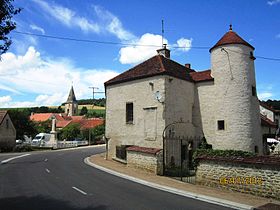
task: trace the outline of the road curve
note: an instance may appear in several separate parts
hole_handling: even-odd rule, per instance
[[[124,210],[130,210],[157,209],[161,210],[168,209],[183,209],[200,210],[204,209],[211,210],[220,210],[228,208],[165,192],[135,183],[103,172],[84,164],[84,158],[104,151],[104,147],[91,147],[79,149],[29,153],[30,155],[17,158],[0,165],[0,210],[33,210],[48,209],[63,210],[67,209],[74,210],[115,210],[119,209]],[[1,161],[5,160],[4,156],[0,156]],[[13,156],[7,156],[9,159]]]

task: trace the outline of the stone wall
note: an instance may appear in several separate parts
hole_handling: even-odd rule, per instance
[[[254,195],[278,199],[280,200],[280,168],[279,161],[280,163],[280,158],[266,157],[257,157],[253,158],[249,158],[230,160],[204,159],[200,159],[200,162],[197,168],[196,177],[196,183],[198,184],[234,191],[252,194]]]
[[[162,172],[161,173],[162,166],[161,168],[162,162],[162,153],[160,149],[146,148],[134,146],[127,148],[127,165],[131,167],[140,168],[150,172],[152,172],[156,174],[161,174]]]
[[[0,150],[3,149],[8,148],[12,148],[15,146],[16,142],[16,131],[14,126],[8,114],[6,114],[0,125]]]

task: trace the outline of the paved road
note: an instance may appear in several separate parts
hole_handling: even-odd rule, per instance
[[[0,209],[3,210],[30,210],[51,209],[58,210],[62,209],[79,210],[105,210],[114,209],[130,210],[157,209],[161,210],[186,209],[196,210],[206,209],[210,210],[229,209],[227,208],[188,198],[176,195],[151,188],[111,175],[88,166],[83,161],[85,157],[104,151],[104,147],[95,148],[91,148],[63,151],[53,151],[29,153],[29,156],[22,157],[0,165]],[[13,156],[7,154],[6,157],[0,154],[0,161]]]

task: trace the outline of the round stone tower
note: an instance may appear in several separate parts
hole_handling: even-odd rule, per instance
[[[237,33],[232,30],[232,26],[230,24],[230,30],[210,49],[211,57],[211,73],[214,80],[215,98],[217,99],[212,103],[215,107],[214,119],[215,123],[214,127],[215,137],[213,144],[214,149],[229,149],[249,151],[261,154],[263,153],[263,144],[262,142],[259,103],[256,92],[256,86],[254,62],[255,58],[253,53],[255,48],[240,37]]]

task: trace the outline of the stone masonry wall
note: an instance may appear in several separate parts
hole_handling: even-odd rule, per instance
[[[247,193],[259,196],[274,198],[280,200],[280,168],[278,163],[278,166],[266,164],[257,164],[222,162],[211,161],[207,160],[202,160],[204,161],[200,161],[196,174],[196,180],[197,184],[206,185],[206,186],[215,187],[232,191]]]
[[[160,169],[161,170],[160,164],[161,164],[159,160],[160,154],[153,154],[145,153],[134,151],[127,151],[127,165],[132,167],[139,168],[143,169],[147,171],[154,172],[155,174],[159,174],[161,173]]]

